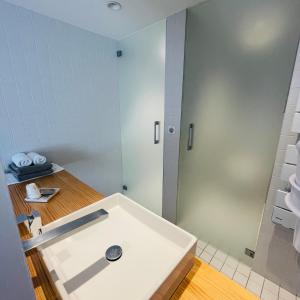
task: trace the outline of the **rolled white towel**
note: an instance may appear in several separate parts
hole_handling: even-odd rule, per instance
[[[29,156],[24,153],[17,153],[12,156],[12,162],[18,167],[23,167],[28,166],[32,164],[32,160]]]
[[[40,165],[46,163],[47,161],[46,157],[34,152],[31,152],[27,153],[27,155],[32,161],[35,165]]]

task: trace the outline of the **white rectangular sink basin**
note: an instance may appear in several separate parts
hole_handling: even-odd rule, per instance
[[[96,220],[39,247],[52,279],[62,299],[93,300],[93,299],[118,300],[123,299],[127,300],[144,299],[163,299],[174,290],[192,266],[196,242],[195,237],[146,209],[121,194],[115,194],[42,227],[42,233],[102,208],[109,213],[107,217]],[[121,246],[123,253],[119,260],[112,262],[107,261],[105,257],[106,250],[113,245]]]

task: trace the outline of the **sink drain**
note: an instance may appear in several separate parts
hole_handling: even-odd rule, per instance
[[[115,261],[119,259],[122,255],[122,248],[120,246],[116,245],[109,247],[106,251],[105,256],[108,261]]]

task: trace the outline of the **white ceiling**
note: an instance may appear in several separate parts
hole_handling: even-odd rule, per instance
[[[204,1],[205,0],[119,0],[123,7],[121,11],[113,11],[108,9],[106,5],[109,0],[5,0],[8,2],[31,10],[36,12],[65,22],[84,29],[109,37],[116,39],[121,39],[147,26],[165,18],[188,7]]]

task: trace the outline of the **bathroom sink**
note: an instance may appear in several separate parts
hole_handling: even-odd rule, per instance
[[[170,297],[192,266],[196,243],[195,237],[144,208],[121,194],[115,194],[42,227],[43,233],[103,208],[108,212],[107,217],[95,220],[60,237],[39,247],[50,277],[62,299],[90,299],[119,299],[164,299]],[[115,261],[109,261],[105,256],[107,249],[115,245],[120,246],[122,253],[117,256]]]

